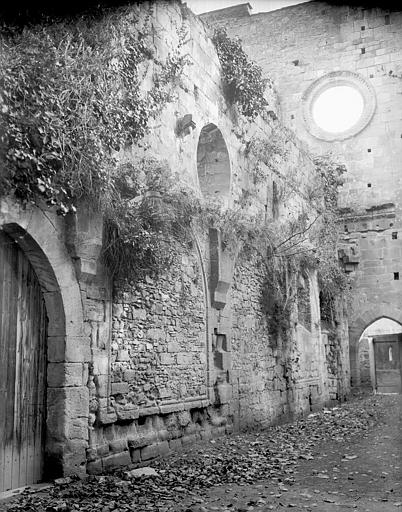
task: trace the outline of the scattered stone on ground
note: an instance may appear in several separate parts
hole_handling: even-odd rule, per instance
[[[352,510],[377,512],[402,510],[402,396],[372,396],[355,399],[338,407],[310,415],[293,423],[269,428],[262,432],[244,433],[193,445],[185,451],[172,454],[167,458],[154,461],[151,466],[130,471],[118,471],[111,475],[89,477],[86,481],[59,480],[57,485],[44,491],[32,493],[27,490],[19,497],[0,505],[0,509],[9,511],[48,512],[92,511],[101,512],[151,511],[158,512],[240,512],[290,509],[304,511],[326,511]]]

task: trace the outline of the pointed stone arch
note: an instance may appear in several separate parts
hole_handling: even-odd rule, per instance
[[[200,133],[197,148],[197,168],[199,184],[202,194],[208,198],[217,198],[225,201],[229,199],[231,186],[231,170],[229,154],[225,140],[220,129],[214,123],[209,123],[203,127]]]
[[[359,316],[354,319],[349,327],[349,339],[350,343],[349,347],[351,376],[351,382],[352,386],[360,386],[359,356],[358,352],[359,346],[359,339],[366,328],[377,320],[383,318],[387,318],[396,322],[402,325],[402,310],[390,304],[377,304],[379,305],[374,305],[365,311]]]

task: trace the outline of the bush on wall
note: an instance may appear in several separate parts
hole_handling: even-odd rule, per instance
[[[171,79],[180,74],[185,62],[179,51],[171,53],[164,63],[154,59],[147,43],[150,28],[149,19],[142,24],[132,9],[108,11],[68,20],[28,27],[18,30],[4,27],[0,36],[1,96],[1,125],[2,133],[0,162],[3,172],[0,177],[1,194],[13,194],[21,202],[56,207],[59,213],[64,214],[75,209],[75,201],[83,196],[100,209],[110,201],[108,192],[113,185],[117,161],[116,153],[130,144],[138,142],[147,131],[149,120],[157,114],[169,98],[168,91]],[[153,65],[153,86],[147,94],[142,91],[139,67],[141,63]]]
[[[262,69],[257,65],[249,60],[243,49],[239,39],[233,39],[229,38],[224,28],[217,28],[214,33],[212,40],[216,48],[220,63],[222,67],[225,94],[230,104],[235,104],[239,107],[240,111],[246,118],[253,119],[265,109],[267,102],[264,96],[264,92],[270,81],[263,77]]]

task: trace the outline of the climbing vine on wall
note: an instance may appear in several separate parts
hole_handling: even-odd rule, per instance
[[[301,303],[303,292],[298,285],[301,276],[307,275],[309,269],[317,270],[321,294],[334,308],[337,298],[350,294],[350,280],[339,263],[337,252],[339,214],[337,205],[338,191],[343,182],[345,166],[337,162],[333,155],[316,156],[300,150],[298,159],[291,161],[291,144],[297,143],[290,132],[275,124],[271,137],[263,138],[253,137],[245,143],[248,166],[252,186],[247,195],[255,197],[248,204],[257,203],[259,190],[266,188],[273,176],[277,183],[278,192],[277,197],[284,208],[278,219],[271,218],[264,222],[262,214],[245,232],[243,248],[257,254],[264,267],[265,283],[262,295],[262,306],[269,319],[269,326],[276,332],[287,329],[295,303]],[[285,163],[286,174],[282,174]],[[238,237],[241,241],[242,237],[238,232]]]
[[[166,162],[150,158],[141,158],[135,162],[131,161],[121,166],[113,200],[114,207],[106,213],[103,259],[112,274],[118,278],[135,279],[142,278],[148,274],[157,274],[168,268],[174,260],[178,247],[185,251],[192,242],[193,219],[198,216],[200,209],[200,201],[191,189],[183,185],[179,177],[171,171]]]
[[[230,104],[235,104],[239,107],[240,111],[246,118],[253,119],[265,109],[267,102],[264,96],[264,92],[266,88],[271,82],[266,78],[264,78],[261,67],[249,60],[243,49],[239,39],[233,39],[229,38],[225,29],[221,27],[215,30],[212,40],[216,48],[222,69],[224,85],[224,92]]]
[[[0,179],[1,194],[11,194],[24,203],[53,206],[62,214],[75,210],[76,200],[83,197],[101,209],[110,203],[110,194],[116,178],[117,152],[142,139],[147,131],[149,122],[169,100],[172,80],[180,74],[185,62],[178,49],[170,54],[164,62],[158,61],[149,48],[148,39],[151,30],[149,19],[139,20],[133,9],[120,9],[112,12],[106,11],[93,17],[89,15],[65,21],[26,27],[21,30],[3,29],[0,38],[0,83],[1,131],[0,164],[3,170]],[[143,93],[141,71],[149,66],[153,68],[153,85],[147,93]]]

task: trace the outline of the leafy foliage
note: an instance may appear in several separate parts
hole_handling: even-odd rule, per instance
[[[261,114],[267,105],[267,102],[264,96],[264,92],[269,82],[263,75],[261,67],[250,61],[243,49],[239,39],[233,39],[229,38],[224,28],[217,28],[214,33],[212,40],[216,48],[223,72],[225,94],[230,104],[237,104],[242,114],[247,118],[252,119]]]
[[[172,173],[166,163],[150,158],[143,158],[134,163],[127,163],[119,171],[112,199],[113,208],[106,212],[105,239],[103,250],[103,259],[113,275],[129,279],[140,278],[147,274],[155,274],[169,267],[175,256],[174,246],[178,244],[185,249],[192,239],[192,222],[200,210],[199,200],[191,190],[183,185],[178,177]]]
[[[0,163],[3,171],[0,177],[1,194],[12,194],[21,201],[56,206],[61,215],[74,210],[77,198],[85,197],[101,209],[108,200],[108,192],[113,185],[113,172],[116,165],[116,152],[141,139],[146,133],[149,120],[158,113],[169,98],[168,90],[171,79],[179,75],[186,61],[178,52],[172,53],[164,64],[153,59],[147,44],[148,21],[138,30],[133,30],[133,26],[141,26],[132,9],[121,9],[106,13],[99,17],[88,16],[47,25],[28,27],[21,31],[5,30],[0,37],[1,95],[1,130],[3,134],[1,142]],[[139,68],[143,62],[154,68],[154,85],[148,93],[142,92]]]
[[[246,145],[246,153],[249,160],[249,173],[256,188],[269,182],[272,173],[279,178],[279,198],[282,203],[287,202],[287,213],[265,224],[261,220],[253,223],[255,228],[248,226],[247,239],[254,242],[249,246],[259,257],[265,266],[266,281],[262,298],[262,306],[270,320],[270,327],[276,331],[287,330],[295,301],[300,302],[297,289],[298,275],[303,275],[307,269],[317,269],[321,296],[334,310],[337,298],[350,294],[350,280],[339,263],[337,252],[338,232],[338,191],[343,182],[342,176],[346,169],[344,165],[338,163],[331,154],[315,156],[306,153],[300,156],[297,166],[287,165],[286,176],[281,170],[281,164],[289,158],[292,135],[279,126],[275,126],[269,139],[252,138]]]

